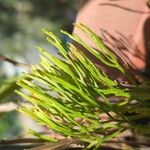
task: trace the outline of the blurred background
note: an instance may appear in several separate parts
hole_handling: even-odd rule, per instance
[[[45,28],[57,34],[62,40],[66,41],[68,40],[59,33],[60,29],[66,30],[71,33],[73,28],[72,24],[75,20],[79,2],[81,0],[0,0],[0,57],[5,56],[14,60],[27,64],[32,64],[38,62],[38,52],[35,48],[35,45],[38,45],[48,50],[56,56],[57,50],[50,46],[45,39],[44,35],[41,31],[41,29]],[[30,125],[35,128],[33,122],[28,121],[28,118],[19,114],[16,110],[17,106],[16,104],[19,104],[20,98],[14,93],[14,89],[20,88],[16,84],[17,77],[22,71],[26,71],[13,66],[12,64],[4,61],[0,61],[0,139],[6,138],[10,138],[20,136],[22,136],[27,133],[24,130],[27,123],[30,128]]]

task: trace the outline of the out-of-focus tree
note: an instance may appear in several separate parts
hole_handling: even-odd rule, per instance
[[[78,0],[75,1],[71,0],[26,0],[0,0],[0,53],[11,57],[15,57],[18,55],[26,54],[27,52],[32,51],[33,47],[36,43],[40,43],[44,42],[42,35],[43,34],[39,31],[43,28],[47,28],[52,31],[57,32],[58,32],[60,28],[62,28],[70,32],[72,28],[71,25],[74,20],[75,16],[76,7],[78,2]]]
[[[34,60],[36,51],[34,48],[35,45],[47,45],[47,42],[45,42],[41,29],[46,28],[54,32],[59,34],[59,30],[62,29],[69,31],[67,32],[72,32],[72,22],[74,22],[76,12],[76,8],[78,4],[79,0],[36,0],[0,0],[0,59],[0,75],[0,123],[4,122],[0,127],[0,139],[4,137],[7,138],[18,134],[20,130],[19,120],[17,120],[17,115],[16,111],[8,112],[6,109],[3,113],[4,108],[9,104],[12,108],[14,110],[16,100],[16,95],[13,90],[17,88],[16,81],[17,77],[12,77],[17,74],[19,70],[16,68],[12,67],[13,65],[6,62],[1,62],[3,59],[3,55],[12,59],[24,61],[29,64],[28,60]],[[14,105],[11,105],[10,100]]]

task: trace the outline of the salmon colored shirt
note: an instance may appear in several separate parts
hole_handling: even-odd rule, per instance
[[[132,63],[133,67],[136,69],[147,69],[149,68],[150,50],[150,9],[147,4],[148,0],[83,0],[78,14],[76,19],[76,23],[82,23],[90,27],[96,33],[105,40],[107,44],[112,48],[118,48],[118,50],[122,51],[125,56],[130,63]],[[91,46],[95,47],[95,45],[82,33],[76,28],[75,27],[74,32],[80,35],[80,37],[90,44]]]

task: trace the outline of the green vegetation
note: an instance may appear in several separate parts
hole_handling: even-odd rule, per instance
[[[3,104],[6,105],[10,102],[15,103],[13,104],[18,105],[18,96],[14,93],[14,89],[18,89],[18,85],[16,85],[16,80],[22,69],[16,68],[11,64],[7,63],[3,56],[13,59],[18,61],[31,63],[36,61],[39,59],[34,57],[36,52],[34,46],[37,43],[41,44],[45,46],[46,44],[45,40],[43,40],[43,36],[40,32],[36,32],[43,28],[48,27],[48,29],[56,33],[62,28],[71,33],[72,27],[72,23],[75,17],[77,4],[79,0],[74,1],[62,0],[41,0],[0,0],[0,70],[0,109]],[[10,138],[12,134],[11,133],[18,127],[19,131],[21,127],[19,128],[16,123],[20,121],[18,117],[16,112],[10,112],[9,114],[7,110],[3,111],[0,110],[0,122],[4,122],[5,125],[0,129],[0,138]],[[10,124],[9,120],[13,120],[13,116],[14,118],[15,122]],[[13,134],[13,138],[18,136],[20,134]],[[8,126],[12,126],[10,130],[8,130]]]
[[[16,83],[16,81],[20,78],[18,77],[14,77],[10,79],[4,79],[6,80],[2,79],[0,81],[0,102],[3,103],[11,101],[15,102],[17,100],[15,99],[16,93],[15,95],[14,90],[19,89],[19,87]]]
[[[48,41],[59,50],[61,57],[57,58],[46,52],[43,48],[37,47],[41,53],[41,61],[39,65],[32,66],[31,73],[24,74],[25,78],[17,81],[18,83],[26,92],[17,91],[17,93],[34,105],[30,107],[21,106],[20,111],[30,116],[40,124],[43,125],[61,135],[65,137],[78,138],[87,144],[87,148],[93,147],[96,149],[103,143],[119,135],[126,130],[130,129],[135,132],[149,136],[149,128],[148,124],[138,124],[135,122],[139,119],[148,118],[150,112],[149,108],[150,92],[149,94],[150,85],[145,83],[139,85],[135,84],[136,82],[122,66],[118,61],[117,57],[104,45],[100,38],[87,27],[82,24],[75,25],[87,36],[94,42],[97,47],[97,51],[88,45],[76,34],[71,35],[64,31],[60,31],[82,46],[99,60],[104,65],[118,71],[126,80],[130,86],[126,86],[115,80],[113,80],[95,65],[90,59],[71,43],[64,43],[56,36],[51,32],[44,30],[43,31],[47,36]],[[53,142],[59,141],[58,139],[48,138]],[[74,56],[75,60],[68,54],[68,50]],[[117,99],[117,101],[113,103],[113,99]],[[105,119],[101,117],[105,115]]]
[[[71,32],[72,27],[71,26],[72,21],[74,21],[75,13],[76,9],[76,5],[78,2],[78,0],[74,1],[62,0],[53,1],[49,0],[12,0],[0,0],[0,23],[1,21],[0,28],[0,54],[5,55],[14,59],[23,56],[24,59],[28,60],[27,52],[28,53],[35,53],[33,50],[33,46],[37,43],[45,44],[45,41],[42,40],[42,35],[39,31],[38,33],[37,31],[47,27],[52,31],[56,33],[61,27],[69,32]]]
[[[4,113],[5,114],[0,113],[0,131],[1,135],[0,133],[0,138],[12,138],[12,136],[14,137],[15,135],[16,137],[17,133],[18,135],[21,129],[21,126],[17,119],[18,115],[16,111],[10,111],[12,112]]]
[[[14,91],[15,90],[20,88],[16,83],[16,81],[20,78],[18,77],[12,77],[14,78],[6,79],[1,79],[0,82],[0,104],[1,102],[0,109],[0,138],[9,138],[18,134],[19,134],[21,128],[20,124],[17,119],[18,116],[16,111],[15,110],[17,106],[16,105],[18,97]]]

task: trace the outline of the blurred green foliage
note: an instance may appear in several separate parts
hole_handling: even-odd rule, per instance
[[[3,103],[9,101],[13,101],[14,102],[15,101],[15,97],[13,97],[17,94],[14,93],[14,90],[19,89],[19,87],[16,83],[16,82],[18,78],[16,77],[9,79],[2,80],[4,79],[1,80],[0,78],[0,103]]]
[[[0,138],[12,138],[10,137],[14,136],[18,135],[21,130],[21,126],[18,120],[18,113],[15,111],[11,111],[13,112],[3,113],[5,114],[0,114]]]
[[[62,28],[68,31],[70,33],[72,29],[71,25],[74,20],[75,16],[75,12],[78,1],[78,0],[74,1],[62,0],[15,0],[0,0],[0,53],[4,55],[4,54],[11,57],[16,57],[16,55],[24,54],[32,50],[36,42],[39,43],[44,42],[41,32],[38,32],[43,28],[47,28],[50,30],[58,33],[59,29]]]
[[[34,55],[35,51],[34,50],[34,46],[38,44],[46,45],[41,32],[40,31],[41,29],[46,28],[56,33],[59,33],[60,28],[66,30],[71,33],[72,29],[72,22],[74,22],[76,12],[76,8],[79,0],[47,0],[0,0],[0,55],[4,55],[12,59],[17,60],[18,58],[22,61],[26,61],[35,59]],[[16,94],[14,94],[14,89],[18,88],[18,85],[16,85],[16,78],[12,77],[12,79],[7,79],[9,75],[6,75],[6,71],[10,74],[15,70],[15,75],[19,71],[15,69],[13,70],[9,70],[12,66],[9,68],[8,64],[4,65],[5,64],[0,62],[0,70],[1,68],[0,77],[0,104],[5,103],[11,101],[16,103]],[[8,113],[0,113],[0,138],[6,138],[10,137],[19,133],[20,128],[17,117],[16,111]]]

